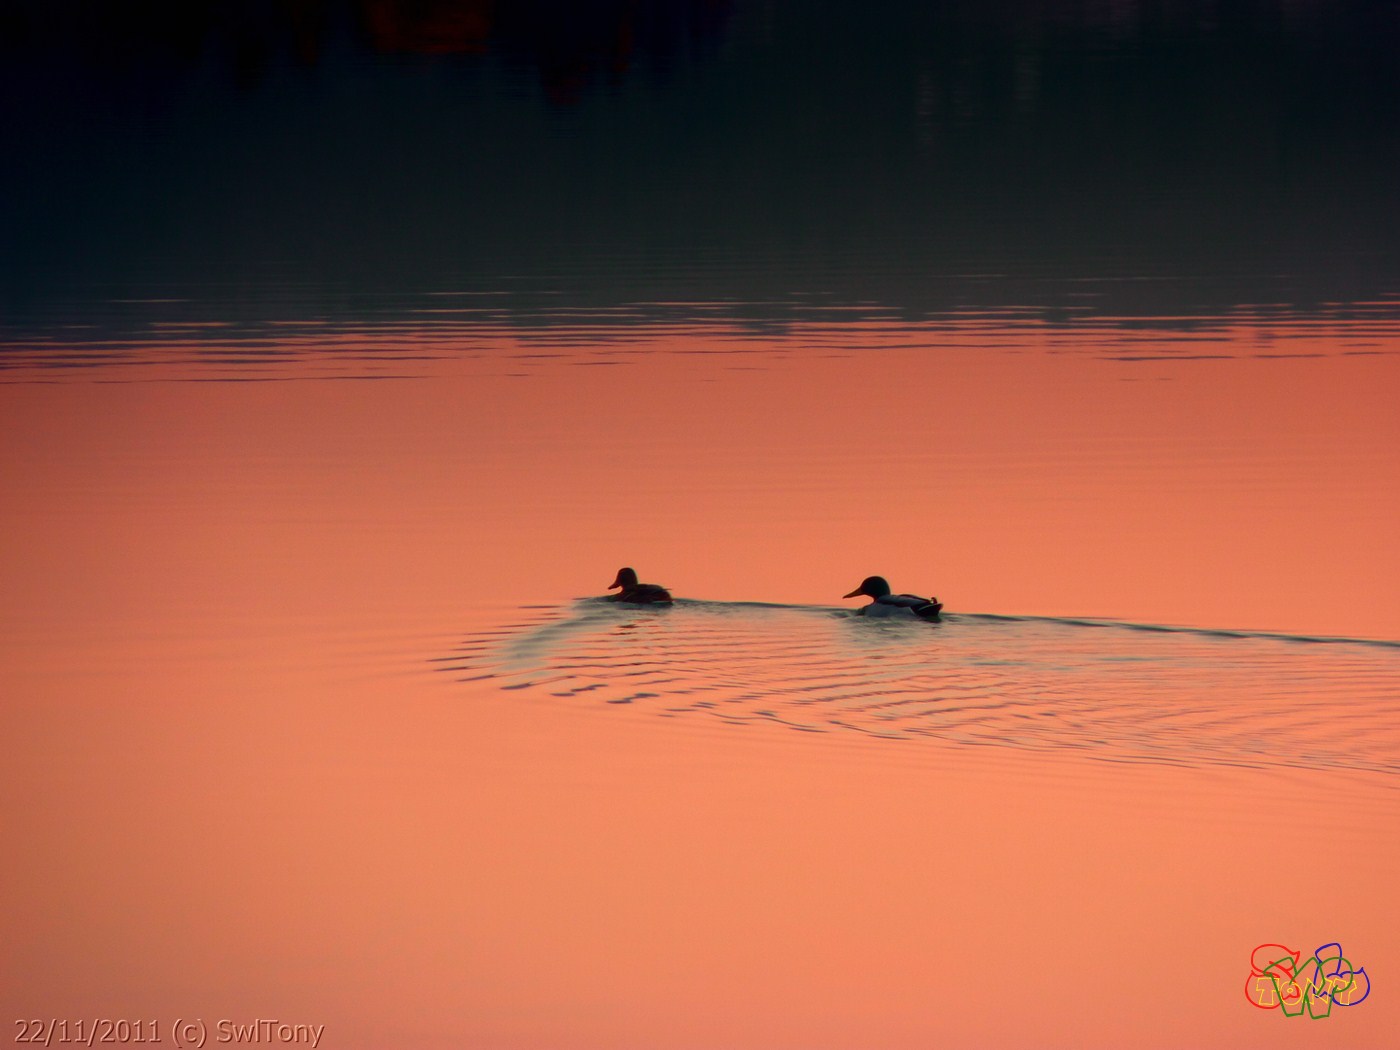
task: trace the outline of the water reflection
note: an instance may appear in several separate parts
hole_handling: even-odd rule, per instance
[[[421,378],[475,368],[484,359],[521,378],[552,364],[631,364],[647,356],[726,355],[747,358],[747,367],[775,367],[803,358],[901,350],[1079,357],[1122,365],[1394,355],[1400,351],[1400,294],[1369,302],[1336,303],[1304,312],[1283,303],[1255,304],[1220,314],[1134,316],[1112,312],[1085,281],[1079,305],[1062,313],[1030,305],[997,307],[957,306],[925,317],[877,304],[840,304],[813,294],[766,302],[659,302],[590,307],[539,290],[495,294],[439,293],[344,299],[315,317],[258,316],[258,310],[190,299],[110,300],[80,308],[81,321],[58,324],[0,324],[0,382],[52,382],[67,379],[127,380],[144,378],[205,380]],[[975,295],[979,279],[948,282]]]
[[[658,301],[746,302],[760,316],[798,292],[928,314],[964,303],[1074,309],[1065,281],[1093,280],[1109,313],[1179,316],[1282,301],[1301,311],[1393,294],[1400,285],[1400,212],[1391,179],[1400,157],[1400,27],[1390,7],[1269,2],[1074,5],[898,3],[852,18],[843,6],[784,3],[333,3],[239,5],[8,5],[0,99],[9,163],[0,174],[0,309],[12,323],[81,322],[107,298],[210,298],[281,318],[310,319],[356,296],[462,288],[495,291],[518,279],[591,307]],[[984,275],[972,299],[951,275]]]

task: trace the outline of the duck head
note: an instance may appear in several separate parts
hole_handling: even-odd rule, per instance
[[[615,580],[608,588],[610,590],[618,588],[626,589],[638,587],[638,577],[634,569],[629,567],[625,567],[618,570]]]
[[[891,588],[884,578],[877,576],[870,576],[865,579],[858,588],[842,597],[849,598],[864,595],[876,599],[891,594]]]

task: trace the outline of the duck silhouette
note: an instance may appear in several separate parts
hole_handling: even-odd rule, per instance
[[[636,571],[628,566],[619,570],[614,581],[608,589],[620,589],[618,594],[608,596],[610,600],[638,604],[672,604],[672,597],[668,590],[657,584],[639,583]]]
[[[897,616],[911,616],[931,621],[939,621],[942,605],[937,600],[908,594],[892,594],[890,585],[883,577],[869,576],[857,588],[842,597],[849,598],[865,595],[871,598],[873,602],[855,611],[859,615],[880,617]]]

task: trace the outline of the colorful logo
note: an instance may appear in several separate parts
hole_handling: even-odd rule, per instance
[[[1348,1007],[1358,1005],[1370,995],[1370,980],[1364,967],[1355,968],[1343,954],[1341,944],[1334,942],[1319,946],[1311,958],[1300,964],[1301,952],[1278,944],[1261,944],[1251,953],[1251,971],[1246,984],[1246,996],[1251,1005],[1266,1010],[1281,1009],[1285,1017],[1302,1016],[1305,1010],[1312,1019],[1328,1017],[1333,1006]]]

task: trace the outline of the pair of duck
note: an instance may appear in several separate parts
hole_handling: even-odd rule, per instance
[[[892,616],[911,616],[937,622],[942,606],[936,599],[904,594],[894,594],[884,577],[869,576],[856,589],[843,596],[847,598],[866,596],[872,599],[871,603],[857,610],[858,615],[883,617]],[[671,604],[672,597],[668,590],[659,585],[638,582],[638,577],[634,569],[626,567],[619,570],[609,590],[619,589],[619,594],[608,596],[611,600],[636,604]]]

